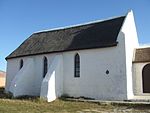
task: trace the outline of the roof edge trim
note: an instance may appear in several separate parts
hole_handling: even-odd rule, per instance
[[[64,50],[60,51],[46,52],[39,53],[27,55],[23,55],[12,57],[6,57],[5,60],[6,60],[14,58],[22,57],[29,56],[38,55],[45,54],[54,53],[65,52],[76,51],[81,50],[94,49],[99,49],[112,47],[117,46],[118,42],[114,42],[116,43],[111,44],[108,46],[109,45],[105,46],[92,48],[88,48],[76,49]]]

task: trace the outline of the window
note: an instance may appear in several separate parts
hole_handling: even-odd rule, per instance
[[[43,66],[43,78],[44,78],[48,70],[48,61],[46,57],[44,57]]]
[[[150,64],[147,64],[143,67],[142,74],[143,88],[143,93],[150,93],[150,75],[149,77],[150,73]]]
[[[23,59],[21,59],[20,62],[20,70],[23,66]]]
[[[80,57],[78,53],[75,55],[74,62],[74,77],[80,77]]]

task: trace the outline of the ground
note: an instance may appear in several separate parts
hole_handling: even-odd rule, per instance
[[[150,112],[150,105],[141,104],[143,105],[137,104],[110,104],[104,103],[106,104],[87,102],[69,101],[64,98],[57,99],[56,101],[49,103],[43,100],[40,100],[38,97],[34,98],[26,97],[15,99],[10,96],[3,93],[3,88],[1,88],[0,91],[0,113],[115,113],[113,112],[118,113],[146,113]]]

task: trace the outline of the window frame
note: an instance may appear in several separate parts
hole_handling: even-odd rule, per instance
[[[78,53],[76,53],[74,57],[74,76],[75,78],[79,78],[80,76],[80,57]]]
[[[23,67],[24,63],[23,58],[22,60],[21,58],[20,63],[19,69],[21,69]]]
[[[43,78],[45,78],[46,74],[48,71],[48,60],[46,56],[44,56],[43,61]]]

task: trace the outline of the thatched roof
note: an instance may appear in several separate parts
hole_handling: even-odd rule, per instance
[[[138,63],[142,62],[140,63],[145,62],[150,62],[150,47],[146,47],[148,48],[139,48],[135,50],[135,60],[134,58],[133,62],[140,62]]]
[[[91,23],[83,25],[76,26],[62,29],[53,30],[40,32],[32,34],[29,38],[22,43],[19,47],[8,56],[5,58],[8,59],[17,57],[26,56],[40,54],[47,53],[60,52],[76,50],[87,49],[99,48],[116,46],[117,44],[117,37],[122,25],[125,18],[125,16],[120,16],[122,17],[117,17],[112,19],[96,22]]]

